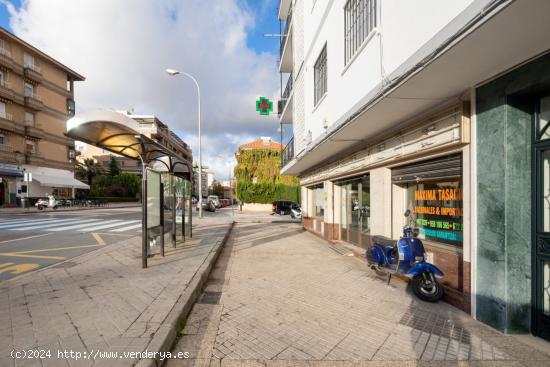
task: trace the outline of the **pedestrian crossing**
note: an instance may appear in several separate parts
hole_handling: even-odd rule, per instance
[[[49,217],[51,218],[34,219],[26,218],[10,219],[0,218],[0,231],[35,232],[64,232],[81,233],[99,231],[122,233],[126,232],[135,233],[141,226],[141,220],[105,219],[100,218],[80,217],[67,218]]]

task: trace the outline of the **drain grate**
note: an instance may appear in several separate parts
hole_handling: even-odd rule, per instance
[[[221,296],[221,292],[203,292],[198,302],[196,303],[201,304],[219,304],[219,303]]]
[[[328,246],[330,249],[341,255],[347,255],[351,253],[351,251],[342,245],[332,244]]]

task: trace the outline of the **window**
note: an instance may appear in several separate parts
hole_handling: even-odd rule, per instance
[[[319,217],[320,218],[324,217],[324,188],[323,184],[319,185],[318,185],[311,188],[312,192],[313,213],[315,217]]]
[[[344,18],[345,32],[345,63],[347,66],[348,63],[359,49],[372,30],[377,27],[377,0],[348,0],[344,9],[345,20]]]
[[[0,134],[0,145],[6,144],[5,143],[5,136],[2,134]]]
[[[35,125],[35,118],[34,114],[29,112],[25,112],[25,125],[28,126],[34,127]]]
[[[27,97],[33,97],[34,95],[34,87],[32,84],[24,82],[24,95]]]
[[[6,118],[6,104],[4,102],[0,102],[0,117],[2,118]]]
[[[0,71],[0,86],[5,86],[5,75],[4,71]]]
[[[413,213],[414,223],[419,229],[419,238],[431,241],[455,245],[462,246],[463,236],[463,205],[462,180],[438,180],[436,181],[430,181],[407,184],[406,197],[407,208]]]
[[[5,41],[6,40],[0,39],[0,54],[5,55],[9,57],[11,57],[10,53],[7,49],[7,45]]]
[[[36,146],[35,142],[30,140],[26,140],[26,148],[28,153],[34,154],[38,151],[36,151]]]
[[[33,56],[27,53],[24,53],[24,67],[33,68],[35,67],[35,60]]]
[[[314,67],[314,105],[317,105],[321,98],[326,94],[327,90],[327,49],[326,44],[316,61]]]

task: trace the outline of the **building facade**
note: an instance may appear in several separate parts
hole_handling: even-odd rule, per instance
[[[74,92],[74,81],[83,81],[84,77],[4,29],[0,27],[0,205],[16,205],[19,198],[29,195],[33,197],[41,197],[51,193],[59,197],[71,197],[75,188],[85,188],[88,186],[74,179],[74,164],[75,154],[74,141],[65,136],[67,119],[75,113]],[[23,182],[23,172],[31,172],[32,182]]]
[[[445,300],[505,333],[530,333],[550,339],[550,225],[549,185],[550,179],[550,136],[547,132],[550,110],[550,31],[543,15],[550,13],[550,3],[542,0],[476,0],[403,2],[392,0],[281,0],[278,15],[285,33],[281,41],[279,70],[286,81],[279,104],[280,123],[292,125],[293,137],[285,146],[282,173],[300,176],[304,227],[327,239],[346,241],[366,248],[374,235],[398,239],[405,221],[403,211],[412,210],[429,259],[444,271]]]

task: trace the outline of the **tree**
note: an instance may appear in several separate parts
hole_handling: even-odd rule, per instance
[[[212,185],[212,190],[213,194],[218,196],[219,198],[223,198],[224,196],[224,188],[222,184],[218,182],[214,182]]]
[[[111,176],[115,176],[119,174],[121,171],[118,165],[118,163],[114,156],[111,155],[110,158],[109,169],[109,173]]]
[[[78,163],[77,173],[86,177],[89,185],[91,186],[93,177],[102,174],[102,168],[95,160],[90,158],[86,158],[83,163]]]

